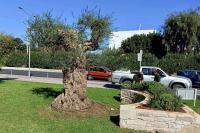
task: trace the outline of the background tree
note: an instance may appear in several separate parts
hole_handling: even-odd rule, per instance
[[[148,37],[150,41],[149,41],[150,43],[149,48],[148,48],[150,53],[155,55],[156,57],[160,59],[166,55],[167,53],[167,48],[165,44],[163,35],[160,33],[150,33],[152,34],[148,34],[147,37]]]
[[[11,54],[11,53],[19,51],[22,51],[26,49],[26,46],[20,38],[15,38],[15,37],[4,33],[0,33],[0,65],[4,65],[7,59]]]
[[[122,42],[122,44],[121,49],[126,53],[132,53],[136,54],[139,53],[140,50],[143,50],[145,54],[146,53],[151,53],[155,55],[156,57],[161,58],[166,55],[167,51],[166,47],[164,43],[164,39],[162,34],[159,32],[157,33],[150,33],[146,35],[145,34],[137,35],[133,35],[132,37],[128,38]]]
[[[59,65],[63,72],[63,76],[64,92],[61,94],[53,101],[52,106],[57,109],[67,111],[82,110],[86,110],[91,106],[91,102],[89,100],[86,95],[86,90],[87,84],[85,66],[86,61],[85,56],[85,52],[89,50],[94,50],[98,48],[100,44],[104,41],[105,38],[109,37],[111,30],[111,26],[110,17],[101,15],[100,12],[85,10],[82,14],[78,20],[76,28],[64,24],[58,19],[54,19],[49,13],[41,15],[35,16],[37,17],[31,18],[28,22],[29,27],[28,30],[28,37],[31,41],[31,44],[35,47],[41,47],[49,49],[49,52],[52,52],[52,56],[56,61]]]
[[[128,38],[122,42],[122,43],[121,47],[125,53],[138,53],[141,49],[145,52],[148,52],[149,48],[148,50],[150,43],[150,41],[148,37],[146,36],[148,35],[142,34],[140,35],[133,35],[132,37]]]
[[[188,11],[190,12],[185,12],[175,13],[169,16],[165,22],[164,27],[164,34],[166,42],[169,46],[171,51],[175,53],[180,53],[191,52],[192,48],[196,46],[198,43],[198,39],[197,35],[200,24],[200,17],[198,13],[194,11]]]
[[[23,42],[20,38],[16,38],[10,35],[4,34],[5,33],[0,33],[0,50],[5,54],[9,54],[11,52],[20,50],[24,50],[26,47]]]

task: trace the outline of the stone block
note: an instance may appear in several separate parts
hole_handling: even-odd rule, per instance
[[[120,119],[136,119],[136,111],[134,110],[129,110],[127,111],[124,110],[120,111]]]
[[[177,116],[176,119],[176,121],[187,122],[188,122],[192,123],[194,120],[195,119],[191,117],[181,116],[183,117]]]
[[[154,117],[154,120],[160,122],[174,122],[176,118],[172,117]]]
[[[135,120],[128,120],[126,121],[128,125],[133,125],[140,126],[144,126],[145,127],[147,122],[142,120],[137,120],[139,119]]]
[[[149,117],[137,116],[137,119],[142,120],[149,122],[150,122],[154,121],[154,117]]]
[[[169,123],[167,122],[153,122],[152,125],[155,129],[160,128],[167,128],[168,130],[169,126]]]

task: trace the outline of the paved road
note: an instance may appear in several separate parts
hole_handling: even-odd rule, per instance
[[[27,81],[32,82],[36,82],[49,83],[62,84],[62,79],[60,78],[54,78],[38,77],[33,77],[29,78],[28,76],[18,75],[1,74],[0,74],[0,79],[13,80]],[[92,87],[105,88],[119,89],[121,87],[118,85],[112,85],[111,82],[106,81],[92,80],[90,81],[88,81],[87,84],[88,87]]]

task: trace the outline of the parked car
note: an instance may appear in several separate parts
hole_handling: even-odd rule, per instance
[[[87,78],[88,80],[97,79],[105,79],[109,81],[111,81],[112,72],[111,71],[109,68],[102,66],[88,66],[87,69]]]
[[[192,86],[195,87],[200,88],[200,71],[196,70],[186,69],[184,70],[180,70],[182,71],[177,72],[177,75],[182,76],[189,78],[192,82]]]
[[[144,81],[154,81],[154,76],[153,72],[158,71],[159,71],[161,77],[160,81],[165,87],[173,89],[178,88],[192,88],[192,83],[190,79],[185,77],[170,76],[166,73],[160,68],[158,67],[146,66],[142,66],[139,71],[143,73],[143,77]],[[133,81],[133,76],[136,74],[129,71],[114,71],[112,74],[112,83],[120,83],[118,84],[125,83],[132,83]]]

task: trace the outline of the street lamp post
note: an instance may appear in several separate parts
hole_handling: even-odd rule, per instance
[[[29,57],[28,65],[29,69],[28,74],[29,78],[31,78],[31,67],[30,69],[31,65],[31,47],[29,42],[28,41],[27,48],[27,53]],[[28,21],[28,17],[31,15],[21,7],[18,7],[18,9],[19,9],[27,15],[27,19]]]

